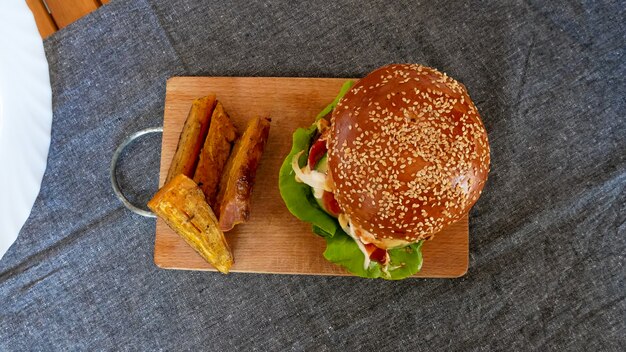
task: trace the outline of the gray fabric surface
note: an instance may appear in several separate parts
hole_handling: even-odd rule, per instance
[[[447,1],[387,2],[340,1],[294,6],[276,0],[264,3],[138,0],[113,2],[45,40],[51,74],[54,116],[49,160],[40,195],[17,241],[0,262],[0,350],[347,350],[517,350],[626,351],[625,255],[626,251],[626,108],[625,5],[624,1],[459,3]],[[371,281],[354,278],[204,273],[159,270],[152,261],[155,222],[129,213],[113,196],[107,170],[114,149],[130,132],[161,124],[166,78],[178,75],[290,76],[360,76],[381,65],[393,62],[416,62],[433,66],[464,82],[483,116],[492,148],[492,169],[485,192],[471,213],[470,268],[465,278],[450,280]],[[120,169],[123,187],[136,201],[144,201],[157,187],[160,137],[154,135],[129,149]]]

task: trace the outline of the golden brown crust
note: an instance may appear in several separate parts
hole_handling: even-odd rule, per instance
[[[179,174],[183,174],[191,178],[194,174],[197,164],[199,154],[207,134],[209,128],[211,117],[215,104],[215,94],[211,95],[194,100],[180,135],[176,151],[169,168],[165,183],[167,183]]]
[[[199,160],[193,179],[200,187],[205,195],[207,201],[211,207],[215,206],[217,190],[221,175],[228,158],[230,154],[232,145],[236,137],[236,129],[230,120],[221,103],[218,101],[211,117],[211,122],[208,133],[201,152]]]
[[[333,112],[331,123],[331,135],[328,141],[330,171],[336,188],[335,196],[343,211],[364,230],[374,234],[379,241],[400,240],[411,242],[430,237],[466,214],[479,197],[487,177],[490,159],[487,135],[477,110],[463,85],[435,69],[419,65],[395,64],[379,68],[358,82],[343,98]]]
[[[221,272],[228,273],[234,261],[232,254],[223,233],[218,226],[218,220],[205,200],[203,192],[193,181],[183,174],[179,174],[160,189],[148,203],[148,207],[157,215],[165,221],[167,225],[179,235],[208,262]]]
[[[255,118],[250,121],[244,133],[234,146],[233,151],[227,163],[221,180],[215,209],[219,209],[219,220],[220,228],[224,231],[229,231],[237,224],[244,222],[249,219],[250,209],[250,198],[255,179],[257,169],[269,134],[270,118]]]

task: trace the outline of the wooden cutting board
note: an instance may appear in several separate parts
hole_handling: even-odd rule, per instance
[[[240,77],[174,77],[167,81],[164,115],[164,126],[160,175],[160,186],[162,186],[178,141],[179,135],[193,100],[211,92],[215,93],[239,130],[243,130],[246,120],[255,116],[270,116],[272,120],[269,139],[257,173],[256,183],[253,191],[250,220],[227,233],[227,239],[234,253],[235,263],[232,268],[233,272],[325,275],[350,275],[345,270],[325,260],[322,254],[325,248],[325,241],[312,233],[310,225],[294,218],[286,208],[280,196],[278,186],[278,175],[280,167],[292,144],[292,134],[296,128],[309,126],[320,111],[333,100],[346,79],[336,78],[262,78]],[[450,278],[464,275],[468,267],[468,216],[448,227],[423,246],[424,265],[416,277],[433,277]],[[163,222],[157,219],[154,260],[160,268],[195,270],[215,270]]]

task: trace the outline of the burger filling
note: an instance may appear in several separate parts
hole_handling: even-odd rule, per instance
[[[300,168],[298,162],[300,158],[305,151],[304,150],[295,155],[292,161],[292,167],[296,177],[296,181],[307,184],[310,187],[315,198],[320,207],[330,215],[338,219],[341,227],[356,243],[364,256],[363,268],[367,269],[372,261],[376,261],[385,267],[389,262],[389,254],[387,250],[378,247],[372,243],[369,239],[375,239],[374,235],[354,225],[346,214],[342,212],[334,196],[332,188],[332,183],[328,175],[327,152],[326,140],[329,132],[324,128],[327,124],[327,119],[320,119],[320,123],[318,123],[318,129],[322,132],[316,140],[312,143],[308,153],[307,164],[302,168]]]

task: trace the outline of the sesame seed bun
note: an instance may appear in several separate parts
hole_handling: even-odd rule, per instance
[[[335,189],[335,197],[343,211],[357,228],[367,231],[372,235],[361,233],[361,238],[382,248],[389,248],[429,238],[466,214],[479,197],[487,178],[490,160],[487,135],[476,108],[463,85],[435,69],[415,64],[394,64],[377,69],[361,80],[343,97],[333,112],[328,143],[328,165]]]

